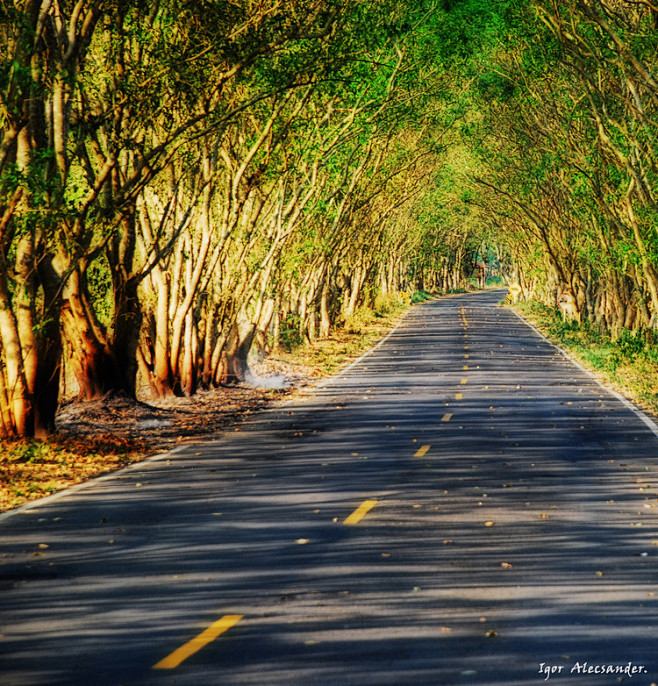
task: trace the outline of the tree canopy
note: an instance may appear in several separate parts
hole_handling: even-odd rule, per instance
[[[246,376],[248,355],[277,346],[283,330],[308,341],[350,321],[360,308],[403,291],[456,289],[483,264],[495,262],[518,292],[561,306],[567,315],[613,331],[655,329],[658,306],[658,252],[654,112],[658,97],[655,69],[658,11],[650,2],[619,0],[422,0],[408,4],[386,0],[157,0],[15,0],[0,7],[0,436],[34,435],[52,429],[59,398],[73,389],[82,400],[118,390],[134,396],[143,385],[156,395],[187,394]]]

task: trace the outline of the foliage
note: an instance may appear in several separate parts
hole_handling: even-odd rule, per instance
[[[610,333],[622,356],[638,347],[637,333],[654,329],[658,316],[657,168],[655,11],[645,2],[618,10],[616,0],[554,2],[547,0],[423,0],[419,2],[314,0],[218,2],[98,3],[83,0],[75,5],[43,3],[41,15],[14,4],[3,11],[0,59],[0,436],[27,436],[53,429],[57,405],[71,377],[82,401],[119,390],[133,397],[143,385],[154,395],[187,394],[244,377],[250,351],[265,354],[277,343],[288,349],[329,336],[344,324],[356,332],[397,308],[395,297],[376,294],[456,292],[494,275],[550,306],[568,301],[568,317]]]
[[[421,290],[422,291],[417,291],[412,295],[411,300],[412,303],[417,303],[424,302],[433,298],[432,294]]]
[[[298,315],[291,314],[280,322],[279,337],[278,343],[284,350],[291,352],[303,344],[304,340],[300,328],[300,320]]]

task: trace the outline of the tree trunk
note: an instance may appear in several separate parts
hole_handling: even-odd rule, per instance
[[[0,368],[0,374],[4,375],[3,384],[5,392],[0,397],[0,402],[5,403],[2,409],[3,423],[5,427],[5,437],[27,436],[32,434],[33,420],[33,406],[23,366],[23,357],[17,323],[11,304],[11,298],[3,272],[0,276],[0,338],[4,360],[0,356],[0,361],[4,363],[4,369]]]
[[[123,376],[106,342],[99,339],[97,327],[90,321],[91,316],[85,302],[85,297],[82,289],[80,275],[75,270],[71,275],[63,291],[63,302],[61,310],[62,329],[71,366],[79,387],[78,398],[82,400],[91,400],[117,389],[117,380]]]
[[[330,285],[329,276],[326,275],[323,282],[320,300],[320,319],[319,334],[320,338],[327,338],[329,335],[331,323],[328,304]]]
[[[173,393],[172,375],[170,365],[169,334],[169,319],[168,315],[169,303],[169,279],[167,274],[163,274],[160,269],[155,269],[152,276],[157,292],[157,303],[155,315],[155,336],[153,370],[153,382],[159,397],[164,397]]]

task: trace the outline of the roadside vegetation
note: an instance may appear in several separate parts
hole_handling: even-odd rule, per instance
[[[324,339],[340,328],[360,328],[364,312],[377,309],[377,300],[403,292],[461,287],[472,269],[482,240],[472,226],[434,201],[443,192],[456,195],[447,152],[466,113],[460,92],[450,88],[451,55],[464,47],[446,44],[451,12],[435,0],[401,4],[390,0],[347,3],[340,0],[191,1],[123,2],[16,0],[0,8],[0,437],[43,436],[54,430],[59,406],[73,396],[82,403],[120,392],[136,399],[184,397],[248,378],[248,361],[254,354],[269,355],[277,346]],[[477,30],[463,39],[477,45]]]
[[[640,331],[634,332],[623,328],[615,339],[609,333],[586,322],[582,324],[564,318],[557,308],[552,308],[538,301],[528,301],[515,304],[515,309],[553,342],[565,350],[603,381],[655,416],[658,416],[658,348],[654,331]]]

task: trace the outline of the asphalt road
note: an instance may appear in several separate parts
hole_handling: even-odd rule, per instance
[[[190,446],[0,518],[0,684],[13,686],[222,685],[295,686],[519,684],[650,684],[658,681],[658,532],[656,528],[658,439],[654,429],[507,310],[496,307],[501,291],[444,298],[415,308],[378,348],[310,396],[259,414],[217,441]]]

